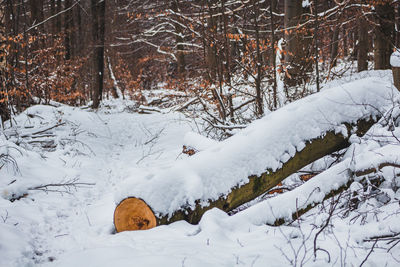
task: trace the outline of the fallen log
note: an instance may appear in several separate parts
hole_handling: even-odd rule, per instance
[[[283,224],[292,222],[322,202],[335,196],[339,198],[342,193],[349,189],[351,185],[357,177],[367,176],[385,167],[399,168],[399,161],[400,147],[397,145],[387,145],[382,147],[363,152],[352,157],[347,158],[326,170],[320,173],[307,182],[290,191],[285,193],[258,203],[251,207],[228,218],[224,223],[228,224],[228,221],[238,220],[240,221],[245,220],[257,225],[265,224],[278,226]],[[368,180],[371,181],[371,176]]]
[[[248,183],[241,186],[237,186],[226,196],[222,196],[218,200],[210,202],[209,206],[203,206],[197,202],[195,210],[187,209],[177,210],[172,216],[157,216],[153,213],[151,208],[143,200],[133,197],[129,197],[121,201],[115,210],[114,217],[114,224],[117,232],[129,230],[143,230],[152,228],[158,225],[162,225],[169,224],[176,221],[184,220],[190,223],[195,224],[199,222],[202,216],[206,211],[216,207],[227,212],[232,210],[266,192],[278,184],[287,177],[316,160],[348,146],[348,138],[340,134],[336,134],[333,132],[327,132],[323,137],[307,141],[305,148],[284,164],[281,168],[274,172],[269,170],[259,176],[250,176]],[[360,120],[357,124],[357,135],[362,136],[376,121],[370,118],[369,120]],[[348,124],[346,129],[350,130],[355,125]]]
[[[196,188],[185,179],[185,169],[180,165],[167,174],[163,173],[156,177],[145,180],[147,184],[136,185],[130,190],[125,188],[127,197],[117,199],[118,203],[114,213],[114,224],[117,232],[128,230],[140,230],[149,229],[155,226],[167,224],[180,220],[184,220],[190,223],[198,223],[205,212],[215,207],[228,212],[266,192],[275,186],[285,178],[318,159],[348,146],[348,138],[353,133],[362,136],[378,119],[382,112],[379,108],[389,103],[388,95],[391,91],[380,86],[372,79],[367,79],[363,84],[364,88],[360,89],[351,84],[319,93],[291,104],[271,114],[239,134],[234,136],[225,142],[220,143],[214,147],[194,155],[181,164],[190,169],[189,174],[202,192],[196,194]],[[253,173],[259,173],[258,175],[242,176],[249,168],[240,164],[253,164],[247,159],[250,155],[256,162]],[[176,183],[178,188],[182,182],[182,191],[171,186],[176,184],[171,182],[164,183],[174,176],[180,176]],[[305,129],[304,125],[311,127],[310,133],[305,133],[293,138],[296,133]],[[227,163],[223,156],[230,156],[235,163]],[[325,113],[321,112],[328,104],[333,107]],[[346,113],[341,112],[344,105],[350,105]],[[185,194],[184,190],[192,192],[194,196]],[[256,153],[252,154],[245,149],[252,150],[256,149]],[[254,139],[260,139],[264,142],[254,143]],[[320,132],[314,131],[313,127],[317,128]],[[350,90],[356,94],[349,94]],[[284,132],[285,136],[278,136]],[[266,162],[261,169],[262,162]],[[167,192],[172,189],[173,194]],[[266,152],[272,155],[265,156]],[[261,147],[258,151],[257,144]],[[167,184],[170,188],[164,188]],[[364,96],[369,94],[370,98]],[[230,170],[231,166],[235,171]]]

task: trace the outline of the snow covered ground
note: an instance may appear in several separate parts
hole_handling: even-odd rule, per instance
[[[199,266],[360,266],[398,266],[400,259],[400,244],[390,249],[395,243],[374,242],[373,236],[397,234],[400,230],[400,190],[392,190],[400,187],[397,168],[387,166],[382,169],[386,195],[365,200],[355,209],[344,215],[341,201],[327,200],[304,215],[301,220],[279,227],[265,225],[263,220],[275,212],[271,205],[285,200],[284,195],[269,199],[233,216],[216,209],[207,212],[197,226],[182,221],[145,231],[114,233],[113,214],[116,205],[115,196],[121,190],[120,186],[136,177],[146,177],[155,170],[165,169],[188,156],[180,154],[185,140],[190,140],[194,143],[199,139],[187,132],[197,132],[196,124],[178,113],[137,114],[124,111],[120,102],[110,102],[97,112],[65,106],[35,106],[16,117],[11,126],[7,124],[1,139],[0,153],[13,158],[1,157],[0,182],[0,266]],[[371,137],[367,139],[352,138],[352,146],[341,163],[315,177],[315,181],[329,182],[343,174],[348,168],[359,169],[370,167],[370,162],[379,164],[388,159],[397,164],[397,140],[390,135],[400,136],[398,128],[388,131],[386,125],[378,125],[370,131]],[[295,190],[312,195],[314,191],[310,182]],[[361,179],[352,183],[351,191],[357,192]],[[355,163],[354,152],[362,158]],[[374,159],[374,155],[383,155],[380,161]],[[396,108],[391,111],[397,116],[400,112]],[[51,184],[55,186],[40,187]]]

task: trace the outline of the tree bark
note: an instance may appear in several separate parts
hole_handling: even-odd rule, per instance
[[[208,11],[209,18],[207,18],[207,31],[209,35],[208,38],[209,42],[206,42],[207,48],[207,61],[209,77],[209,82],[214,83],[216,78],[217,60],[217,54],[215,45],[213,44],[213,40],[215,40],[216,33],[217,29],[217,27],[215,19],[212,15],[213,15],[213,11],[211,7],[209,7],[209,13]]]
[[[261,84],[261,80],[263,75],[262,66],[262,54],[260,50],[260,37],[258,21],[259,11],[258,0],[256,6],[256,1],[253,1],[254,25],[255,29],[256,49],[256,57],[257,75],[255,80],[256,94],[256,112],[259,117],[260,117],[264,114],[263,107],[263,102]]]
[[[55,0],[51,0],[50,3],[50,15],[53,16],[57,13],[56,12]],[[56,20],[54,19],[52,20],[51,21],[51,33],[54,34],[56,33]]]
[[[181,25],[179,24],[182,23],[182,22],[178,14],[173,17],[178,22],[174,24],[176,36],[175,38],[177,50],[176,49],[177,68],[178,76],[181,76],[185,71],[185,61],[184,46],[181,44],[185,41],[184,40],[182,36],[183,34],[183,30]],[[179,11],[179,2],[178,0],[174,0],[171,4],[171,9],[176,13],[180,12]]]
[[[273,106],[274,110],[277,109],[278,104],[277,97],[278,99],[277,92],[277,76],[276,55],[276,43],[275,30],[275,26],[274,13],[276,5],[276,0],[271,0],[270,3],[270,13],[271,35],[271,60],[273,68]]]
[[[56,29],[57,33],[61,33],[62,23],[62,18],[63,14],[60,14],[59,13],[62,11],[62,2],[61,0],[57,0],[57,6],[56,10],[57,14],[59,14],[59,15],[56,17]]]
[[[394,38],[394,10],[390,3],[391,1],[386,0],[381,4],[375,5],[376,14],[376,18],[378,26],[375,27],[374,46],[374,69],[390,69],[390,57],[393,50]]]
[[[64,35],[65,57],[66,60],[70,60],[71,58],[72,51],[71,42],[71,21],[73,16],[72,15],[72,10],[68,10],[65,14],[64,19],[64,26],[65,28]],[[72,2],[71,0],[65,0],[65,7],[66,9],[70,7]]]
[[[368,30],[366,26],[366,22],[364,18],[360,17],[358,21],[358,47],[357,60],[357,64],[358,72],[360,72],[368,69]]]
[[[339,33],[339,26],[336,26],[333,32],[332,38],[331,49],[331,53],[330,57],[331,61],[330,66],[331,68],[336,66],[337,62],[338,52],[338,47],[339,39],[338,41]]]
[[[279,169],[274,172],[268,170],[260,176],[249,176],[249,182],[243,185],[234,187],[228,195],[223,196],[216,200],[210,202],[208,206],[204,206],[197,204],[194,210],[188,209],[182,209],[178,210],[170,216],[157,216],[153,214],[149,216],[147,212],[142,213],[135,211],[135,214],[120,211],[119,209],[126,209],[130,207],[129,202],[136,198],[128,198],[122,201],[117,207],[114,214],[114,222],[117,232],[128,230],[134,230],[145,229],[142,227],[137,227],[148,221],[152,221],[154,216],[157,225],[165,225],[180,220],[184,220],[190,223],[194,224],[198,223],[205,212],[215,207],[227,212],[232,210],[240,206],[261,195],[275,186],[285,178],[318,159],[348,146],[348,138],[341,134],[337,134],[333,131],[328,131],[322,137],[311,140],[308,140],[304,149],[296,154]],[[345,124],[348,130],[347,136],[350,136],[351,129],[355,126],[357,127],[357,134],[361,136],[376,122],[371,119],[366,120],[359,120],[356,125]],[[126,224],[130,221],[138,221],[139,225],[133,227]],[[151,208],[146,205],[146,210]]]
[[[400,91],[400,67],[392,67],[392,71],[394,84],[396,88]]]
[[[318,1],[316,0],[314,0],[314,10],[315,26],[314,31],[315,51],[315,59],[316,79],[316,87],[318,93],[320,90],[319,63],[319,53],[318,34],[319,27],[318,12]]]
[[[227,82],[230,86],[231,82],[231,54],[230,41],[228,35],[228,17],[225,13],[225,1],[227,0],[222,0],[221,10],[223,23],[224,40],[224,44],[225,64],[225,82]]]
[[[7,65],[7,59],[6,61],[7,56],[6,51],[6,44],[3,40],[3,39],[6,35],[5,28],[6,23],[5,18],[7,16],[7,12],[5,10],[5,5],[1,5],[0,8],[0,117],[2,126],[4,125],[4,121],[9,119],[10,115],[9,110],[7,104],[8,103],[7,98],[7,92],[5,86],[5,73]]]
[[[285,0],[285,15],[284,20],[286,45],[285,49],[287,53],[285,57],[285,64],[287,69],[287,73],[285,83],[288,86],[295,86],[300,84],[307,79],[307,72],[310,71],[312,62],[309,58],[308,52],[311,38],[304,33],[300,31],[299,25],[304,21],[303,12],[302,1],[294,0]]]
[[[83,32],[82,13],[81,8],[76,8],[76,16],[77,24],[76,28],[77,32],[77,36],[75,39],[75,41],[76,55],[79,56],[83,55],[83,51],[85,39]]]
[[[98,108],[102,97],[103,88],[104,72],[104,56],[105,34],[105,0],[99,2],[96,0],[92,0],[91,5],[92,3],[92,29],[94,50],[93,59],[93,74],[92,98],[93,102],[92,107],[94,108]]]

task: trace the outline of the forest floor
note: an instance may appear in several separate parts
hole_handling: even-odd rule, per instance
[[[186,155],[182,154],[184,135],[191,131],[198,132],[196,123],[179,113],[174,112],[166,113],[140,114],[128,111],[129,102],[106,101],[101,109],[96,112],[82,108],[77,108],[61,105],[57,107],[38,105],[28,109],[13,119],[13,126],[5,129],[2,138],[1,154],[13,157],[3,157],[0,172],[0,266],[139,266],[361,266],[398,266],[400,258],[400,245],[388,251],[390,247],[376,242],[362,242],[368,231],[384,228],[381,221],[391,221],[394,226],[399,220],[399,189],[391,200],[373,211],[357,210],[343,218],[339,210],[330,211],[332,201],[319,205],[303,216],[302,220],[278,227],[252,224],[238,219],[236,223],[225,225],[222,219],[229,216],[216,208],[207,212],[197,226],[182,221],[145,231],[115,233],[113,223],[113,213],[116,206],[115,195],[121,183],[133,176],[145,176],[154,168],[165,168]],[[368,213],[363,224],[356,220],[362,212]],[[328,221],[323,233],[317,234]]]

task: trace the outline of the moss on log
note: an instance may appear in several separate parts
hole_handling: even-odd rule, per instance
[[[205,212],[215,207],[228,212],[250,201],[266,192],[290,175],[311,163],[325,156],[349,146],[348,137],[351,133],[351,129],[355,126],[357,127],[356,135],[362,136],[376,122],[372,118],[365,120],[359,120],[356,125],[345,124],[348,132],[347,136],[333,131],[326,132],[323,136],[307,141],[304,149],[296,153],[293,157],[283,164],[281,168],[275,171],[269,170],[259,176],[250,176],[247,183],[233,188],[229,194],[225,195],[214,201],[209,201],[209,206],[202,206],[198,203],[194,209],[184,208],[176,211],[170,216],[167,215],[159,217],[155,216],[156,220],[156,225],[162,225],[169,224],[176,221],[183,220],[193,224],[198,223]],[[115,212],[117,213],[118,207],[131,198],[127,198],[120,203]],[[138,230],[136,229],[123,229],[126,230]]]

